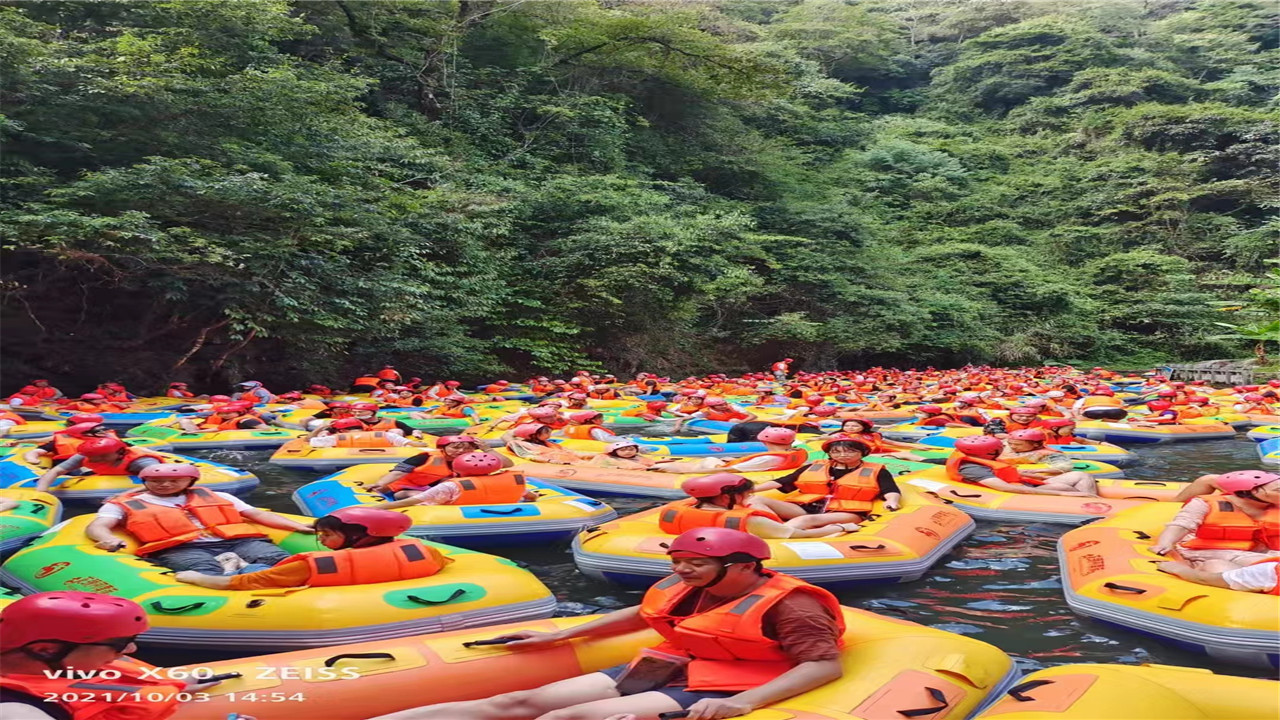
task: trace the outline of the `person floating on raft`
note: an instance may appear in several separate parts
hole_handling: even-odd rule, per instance
[[[680,487],[690,498],[663,505],[659,511],[659,529],[673,536],[700,527],[718,527],[745,531],[757,536],[771,539],[827,537],[851,531],[837,522],[807,528],[798,527],[797,520],[808,520],[806,515],[785,521],[758,497],[752,497],[757,488],[749,479],[730,473],[716,473],[711,475],[688,479]]]
[[[808,449],[793,447],[797,436],[796,432],[788,428],[770,427],[759,432],[756,439],[765,446],[765,451],[734,458],[722,458],[710,457],[686,461],[667,459],[660,459],[648,470],[672,473],[693,473],[720,470],[736,472],[750,472],[797,469],[808,461]]]
[[[420,505],[477,505],[506,504],[535,501],[538,497],[536,492],[528,488],[523,474],[505,471],[504,458],[489,452],[470,452],[448,461],[453,476],[438,481],[425,490],[379,506],[389,510]]]
[[[408,437],[396,431],[365,431],[366,424],[356,417],[346,417],[331,422],[312,431],[307,440],[309,446],[315,448],[364,447],[381,448],[415,446],[426,446],[424,443]]]
[[[756,486],[757,492],[778,488],[788,494],[781,498],[754,497],[752,503],[770,510],[793,527],[809,530],[839,523],[843,531],[853,531],[872,509],[876,500],[883,499],[885,510],[895,511],[901,508],[901,492],[888,469],[882,465],[864,460],[871,448],[860,440],[839,437],[826,440],[821,447],[829,458],[813,463],[779,479],[764,482]]]
[[[487,448],[481,439],[466,435],[450,435],[436,438],[436,453],[426,452],[404,459],[366,489],[369,492],[392,495],[396,500],[413,496],[454,475],[451,463],[454,459],[471,452],[482,452]],[[498,456],[504,463],[503,467],[509,467],[513,464],[510,459],[503,456]]]
[[[837,680],[844,675],[839,660],[845,626],[838,600],[828,591],[792,577],[762,568],[772,554],[765,541],[748,533],[722,528],[701,528],[679,535],[668,546],[673,574],[648,589],[639,605],[623,609],[572,628],[554,632],[520,631],[499,638],[511,649],[540,648],[579,638],[607,637],[653,628],[665,641],[629,663],[529,690],[501,694],[486,699],[430,705],[382,716],[373,720],[513,720],[517,718],[572,718],[576,720],[628,720],[657,717],[661,713],[688,711],[690,719],[735,718]]]
[[[1280,475],[1260,471],[1246,470],[1197,478],[1186,491],[1217,491],[1210,495],[1190,498],[1152,544],[1151,551],[1161,556],[1176,549],[1187,567],[1210,574],[1242,568],[1280,556]]]
[[[954,446],[955,450],[948,458],[945,465],[947,477],[952,481],[975,484],[1001,491],[1023,494],[1041,494],[1097,497],[1097,482],[1089,474],[1077,471],[1063,472],[1057,469],[1023,472],[1014,464],[998,460],[1005,449],[1004,442],[992,436],[982,435],[958,438]],[[1037,431],[1018,431],[1024,433]]]

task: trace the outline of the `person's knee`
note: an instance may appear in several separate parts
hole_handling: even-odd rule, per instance
[[[539,707],[535,701],[537,696],[537,690],[525,690],[500,694],[477,702],[487,713],[504,717],[533,717],[539,714],[544,709]]]

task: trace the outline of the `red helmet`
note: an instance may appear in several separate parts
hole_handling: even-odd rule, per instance
[[[1044,443],[1047,439],[1044,432],[1038,429],[1031,428],[1015,431],[1009,434],[1009,439],[1023,441]]]
[[[475,437],[464,435],[449,435],[447,436],[440,436],[436,441],[436,449],[442,449],[451,444],[458,443],[466,443],[476,445],[481,445],[481,441]]]
[[[844,419],[842,424],[850,422],[857,422],[863,428],[862,432],[871,432],[874,428],[874,422],[865,418],[857,417]]]
[[[819,403],[823,402],[824,398],[821,394],[809,394],[803,399],[808,403]]]
[[[573,393],[569,395],[569,399],[578,400],[585,400],[590,399],[588,395],[584,393]]]
[[[89,432],[100,429],[106,429],[102,423],[79,423],[67,427],[59,432],[72,437],[82,437]]]
[[[371,411],[375,413],[379,412],[379,407],[376,403],[368,402],[358,402],[351,405],[351,409],[354,411]]]
[[[1264,396],[1258,393],[1247,393],[1243,395],[1242,399],[1249,402],[1262,402],[1265,400]]]
[[[1145,404],[1149,410],[1160,412],[1171,409],[1174,406],[1169,401],[1159,400],[1153,400]]]
[[[568,417],[571,421],[579,423],[587,423],[601,416],[600,412],[592,410],[583,411],[571,413]]]
[[[917,408],[919,411],[928,414],[940,414],[944,412],[943,408],[937,405],[923,405]]]
[[[646,404],[646,409],[655,412],[659,412],[665,410],[669,405],[669,403],[662,401],[651,401]]]
[[[1176,397],[1178,393],[1172,389],[1162,389],[1155,394],[1159,397]]]
[[[91,644],[119,638],[133,637],[144,633],[149,627],[146,612],[140,605],[129,599],[93,593],[58,591],[37,593],[18,599],[0,612],[0,652],[6,652],[36,641],[57,641],[80,644]]]
[[[82,400],[91,401],[103,400],[106,398],[104,396],[98,393],[85,393],[78,398]]]
[[[142,480],[169,478],[186,478],[199,481],[201,474],[200,469],[194,465],[182,463],[161,463],[148,466],[139,472],[139,476]]]
[[[1231,493],[1250,490],[1280,479],[1280,475],[1256,470],[1241,470],[1219,475],[1215,483],[1222,491]]]
[[[214,395],[209,398],[209,403],[226,403],[231,401],[233,399],[227,395]]]
[[[70,416],[65,421],[68,426],[72,426],[80,424],[101,424],[105,419],[101,414],[78,413]]]
[[[705,404],[708,406],[721,406],[729,404],[726,399],[721,397],[710,397],[705,400]]]
[[[1105,387],[1099,387],[1092,390],[1091,394],[1097,396],[1114,396],[1115,392],[1109,388]]]
[[[795,442],[796,436],[796,431],[787,428],[769,427],[759,432],[757,439],[761,442],[782,445],[789,445]]]
[[[1186,384],[1185,382],[1170,382],[1171,387],[1179,389],[1185,388]]]
[[[345,524],[356,525],[363,527],[367,535],[375,537],[395,537],[407,531],[412,525],[412,521],[407,515],[397,512],[368,507],[347,507],[330,512],[329,516],[334,517]]]
[[[452,469],[460,476],[476,476],[487,475],[499,470],[503,467],[502,459],[497,455],[486,452],[470,452],[462,455],[454,459],[451,464]]]
[[[327,405],[328,409],[333,410],[352,410],[352,404],[348,402],[342,401],[338,401],[336,402],[332,402]]]
[[[1272,379],[1267,381],[1267,385],[1273,388],[1280,388],[1280,379]]]
[[[76,452],[81,455],[92,457],[108,455],[125,450],[128,446],[119,439],[112,437],[101,437],[87,440],[78,447]]]
[[[713,497],[733,491],[746,492],[754,486],[751,481],[739,475],[723,472],[689,479],[681,483],[681,489],[692,498],[706,498]]]
[[[964,393],[956,397],[956,402],[961,402],[967,404],[973,404],[981,401],[981,397],[977,394],[971,393]]]
[[[504,380],[500,380],[495,383],[496,384],[502,386],[507,386],[511,384],[510,381]]]
[[[234,413],[237,414],[241,413],[245,410],[236,403],[227,403],[213,407],[212,412],[216,414],[221,414],[225,413],[230,414]]]
[[[690,396],[694,395],[697,391],[692,388],[682,388],[677,393],[683,396]]]
[[[352,417],[346,417],[332,421],[328,427],[335,430],[356,429],[364,428],[364,423],[359,419]]]
[[[784,358],[783,362],[793,362],[795,361],[791,358]]]
[[[745,532],[725,528],[708,527],[694,529],[677,536],[667,547],[667,554],[686,553],[706,557],[732,559],[736,556],[743,556],[757,560],[768,560],[772,555],[767,543],[761,538]]]
[[[464,403],[467,401],[467,397],[464,395],[456,393],[453,393],[442,398],[443,401],[452,402]]]
[[[36,393],[39,389],[32,385],[28,385],[21,388],[19,392],[21,394],[25,394],[30,395]]]
[[[536,423],[527,423],[517,426],[513,431],[514,437],[519,438],[526,439],[534,437],[538,432],[547,426]]]
[[[1076,424],[1075,420],[1068,418],[1049,418],[1042,421],[1042,425],[1045,427],[1054,428],[1070,426]]]
[[[821,405],[813,408],[810,412],[815,415],[826,417],[833,416],[839,411],[837,407],[829,405]]]
[[[956,440],[954,446],[956,450],[966,455],[990,459],[996,458],[1003,450],[1003,444],[998,438],[984,435],[962,437]]]
[[[1206,404],[1211,402],[1210,398],[1205,396],[1194,395],[1188,397],[1187,400],[1188,403]]]
[[[461,386],[461,382],[454,380],[449,380],[444,383],[445,386],[449,388],[456,388]]]

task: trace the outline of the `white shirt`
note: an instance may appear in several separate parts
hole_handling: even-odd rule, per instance
[[[309,446],[315,448],[330,448],[337,447],[338,437],[337,433],[330,435],[313,437],[308,440]],[[409,443],[410,439],[396,432],[385,432],[384,439],[388,442],[390,447],[403,447]]]
[[[157,505],[176,508],[186,503],[188,499],[186,493],[176,496],[162,497],[147,493],[142,493],[129,498]],[[96,513],[96,518],[118,521],[124,519],[125,515],[124,509],[113,503],[108,503],[101,506]],[[213,491],[214,495],[224,500],[231,502],[235,510],[239,512],[254,510],[253,506],[228,493]],[[207,542],[220,540],[222,538],[202,536],[190,542]],[[188,519],[194,524],[200,527],[204,527],[196,518],[188,514]]]
[[[1223,572],[1221,576],[1231,589],[1252,592],[1270,592],[1276,587],[1277,581],[1276,563],[1270,562],[1265,562]]]

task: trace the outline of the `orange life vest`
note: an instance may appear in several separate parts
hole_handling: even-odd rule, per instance
[[[962,475],[959,470],[962,464],[967,463],[977,464],[989,468],[997,479],[1013,484],[1040,485],[1045,484],[1041,480],[1022,476],[1014,465],[1004,462],[968,456],[958,452],[953,452],[946,461],[945,468],[948,477],[951,481],[977,484]]]
[[[401,376],[398,372],[392,369],[384,369],[378,371],[375,375],[380,380],[385,381],[400,382]]]
[[[1105,407],[1124,408],[1125,406],[1122,401],[1112,396],[1098,395],[1085,396],[1080,407],[1083,409],[1098,407]]]
[[[781,518],[772,512],[744,506],[739,506],[732,509],[709,509],[697,507],[698,500],[693,497],[666,504],[659,511],[659,526],[663,533],[678,535],[688,530],[705,527],[720,527],[747,532],[747,520],[751,517],[761,517],[780,522]]]
[[[431,412],[433,417],[452,418],[469,418],[470,416],[467,412],[467,406],[461,405],[450,408],[443,405]]]
[[[748,415],[737,409],[732,407],[725,409],[708,408],[702,411],[704,418],[708,420],[717,421],[729,421],[746,419]]]
[[[609,390],[599,392],[595,391],[588,393],[591,398],[603,400],[614,400],[618,398],[617,392],[612,389],[607,389]]]
[[[676,409],[677,412],[686,414],[690,414],[698,411],[704,409],[704,403],[693,404],[685,402],[680,404]]]
[[[1029,423],[1022,423],[1006,418],[1005,421],[1005,427],[1007,432],[1014,432],[1020,430],[1039,428],[1043,427],[1043,421],[1039,419],[1034,420]]]
[[[370,432],[380,432],[397,429],[398,426],[395,420],[386,418],[378,418],[376,422],[370,423],[366,420],[361,420],[364,425],[363,431]]]
[[[167,391],[166,396],[172,398],[190,398],[195,397],[194,393],[172,388]]]
[[[183,544],[207,534],[223,539],[266,537],[257,527],[246,522],[231,502],[204,488],[192,487],[187,490],[187,502],[179,507],[170,507],[146,502],[136,497],[146,492],[144,487],[112,497],[106,502],[119,506],[125,512],[125,529],[142,544],[135,552],[139,557]]]
[[[164,462],[164,458],[160,455],[133,448],[127,448],[119,460],[115,460],[104,462],[84,458],[81,464],[81,468],[93,471],[96,475],[128,475],[128,467],[134,461],[142,458],[151,457]]]
[[[257,419],[253,415],[243,414],[224,421],[220,419],[217,415],[213,415],[203,420],[198,427],[204,429],[215,429],[219,431],[234,430],[241,429],[238,424],[243,420],[251,418]]]
[[[453,472],[444,456],[440,454],[433,454],[424,464],[414,468],[414,470],[389,484],[388,489],[394,492],[404,490],[421,490],[429,487],[453,475]]]
[[[0,420],[7,420],[12,422],[16,425],[23,425],[27,423],[27,420],[16,414],[8,411],[0,411]]]
[[[1237,411],[1244,414],[1256,414],[1273,415],[1277,414],[1267,403],[1251,403],[1244,406],[1243,408]]]
[[[559,430],[565,438],[584,440],[596,440],[592,435],[592,430],[601,430],[611,435],[615,434],[599,425],[589,424],[582,424],[580,425],[568,425]]]
[[[1195,537],[1180,543],[1185,548],[1195,550],[1236,550],[1249,551],[1261,544],[1270,550],[1280,550],[1280,507],[1272,505],[1266,510],[1261,520],[1256,520],[1240,509],[1225,494],[1216,494],[1201,499],[1209,505],[1210,511],[1195,532]]]
[[[355,379],[352,384],[353,387],[366,386],[373,387],[377,387],[381,380],[381,379],[375,376],[364,376]]]
[[[393,446],[388,439],[387,433],[383,432],[358,431],[351,433],[339,433],[336,437],[336,447],[341,448],[388,448]]]
[[[490,475],[452,478],[450,481],[458,485],[461,491],[460,495],[448,504],[458,505],[510,504],[520,502],[526,491],[526,480],[524,474],[505,471]]]
[[[51,458],[55,464],[67,459],[76,454],[79,447],[87,438],[78,438],[67,434],[61,431],[57,431],[52,437],[53,450]]]
[[[811,594],[821,602],[835,618],[840,634],[846,629],[838,600],[828,591],[787,575],[770,573],[767,581],[751,593],[696,614],[683,617],[671,615],[693,589],[674,575],[658,582],[647,591],[640,606],[640,616],[665,639],[659,650],[693,658],[687,666],[687,689],[694,691],[739,691],[757,687],[776,678],[797,664],[783,652],[779,642],[764,633],[764,616],[776,603],[791,593],[800,592]]]
[[[416,540],[396,539],[391,542],[369,547],[301,553],[281,561],[277,566],[295,562],[303,562],[307,564],[310,575],[306,584],[313,587],[323,587],[374,584],[429,577],[436,574],[452,561],[437,550]]]
[[[397,407],[413,407],[417,396],[404,397],[390,394],[380,400],[383,404],[390,405]]]
[[[163,720],[174,715],[180,704],[177,694],[185,690],[186,683],[182,680],[163,681],[147,677],[143,671],[153,666],[122,657],[98,668],[99,672],[110,670],[120,672],[119,678],[92,678],[50,677],[43,675],[0,674],[0,687],[54,703],[70,714],[72,720]]]
[[[660,413],[654,413],[648,409],[644,404],[636,407],[630,408],[621,412],[619,416],[628,417],[657,418],[662,414]]]
[[[862,513],[869,512],[880,493],[877,477],[884,466],[879,464],[863,462],[859,467],[835,480],[831,478],[827,460],[810,465],[795,482],[797,491],[784,497],[785,501],[798,504],[806,504],[829,499],[826,510],[832,512],[845,512]]]
[[[798,448],[789,451],[767,452],[756,453],[742,457],[734,458],[732,462],[722,469],[727,469],[757,458],[766,457],[777,457],[783,460],[782,464],[769,470],[771,471],[796,469],[808,462],[808,449]]]

